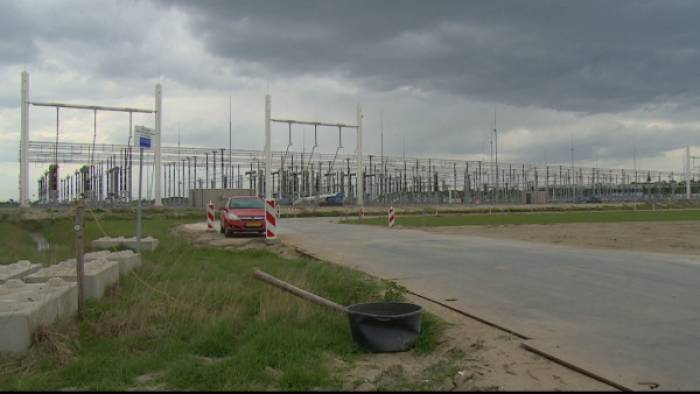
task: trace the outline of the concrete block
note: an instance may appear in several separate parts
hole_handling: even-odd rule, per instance
[[[158,246],[159,241],[155,238],[149,236],[141,239],[141,251],[155,251]],[[125,239],[125,245],[126,247],[135,251],[137,250],[137,243],[135,237]]]
[[[33,264],[27,260],[22,260],[15,263],[10,264],[6,265],[0,265],[0,284],[4,283],[9,280],[14,279],[20,279],[27,275],[32,274],[38,270],[43,266],[40,264]]]
[[[254,189],[191,189],[189,195],[189,199],[192,208],[198,208],[202,209],[202,219],[206,221],[206,210],[208,202],[211,201],[219,208],[225,205],[229,197],[234,196],[253,196],[256,194]]]
[[[121,246],[128,248],[135,251],[137,250],[137,245],[136,238],[134,237],[127,238],[123,237],[109,238],[111,237],[103,237],[92,241],[92,249],[108,249]],[[158,246],[159,240],[150,236],[148,236],[141,239],[141,249],[144,251],[154,251]]]
[[[96,260],[102,258],[106,258],[111,255],[112,251],[111,253],[109,250],[100,250],[98,251],[86,253],[84,255],[84,261],[89,261]]]
[[[120,269],[118,262],[107,260],[103,258],[89,261],[84,264],[84,272],[85,276],[84,289],[86,299],[98,299],[102,297],[106,289],[118,282]],[[62,262],[55,265],[43,268],[32,274],[25,277],[25,282],[30,283],[38,283],[47,282],[50,278],[57,277],[61,278],[66,281],[77,282],[76,261],[73,259]]]
[[[120,275],[124,276],[124,275],[128,274],[131,270],[138,267],[142,265],[141,255],[130,250],[122,250],[124,251],[115,252],[111,253],[107,258],[112,261],[116,261],[119,263]]]
[[[93,240],[91,244],[93,249],[99,250],[102,249],[108,249],[119,246],[119,245],[124,244],[126,239],[121,236],[119,237],[103,237]]]
[[[112,238],[108,237],[101,237],[97,239],[96,239],[91,242],[92,249],[99,250],[104,249],[108,249],[111,247],[112,243]]]
[[[63,318],[73,315],[77,310],[77,304],[78,292],[76,283],[67,282],[59,278],[53,278],[45,283],[25,283],[18,279],[11,279],[0,286],[0,352],[20,353],[26,351],[31,344],[32,333],[41,325],[49,325],[57,319]]]
[[[84,262],[88,262],[97,260],[102,259],[108,259],[112,252],[106,250],[101,251],[93,252],[84,254]],[[77,260],[76,258],[72,258],[65,260],[58,263],[59,264],[66,262],[73,264],[75,264]]]
[[[84,254],[84,260],[87,264],[97,260],[104,259],[119,262],[119,267],[120,275],[125,275],[133,269],[141,265],[141,255],[130,250],[124,250],[116,252],[102,251]],[[74,265],[76,262],[76,258],[71,258],[60,263],[66,262]]]

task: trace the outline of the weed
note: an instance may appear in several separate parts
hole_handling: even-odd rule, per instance
[[[415,350],[418,355],[426,355],[431,353],[438,347],[440,339],[446,328],[445,323],[434,315],[423,312],[422,317],[421,334],[416,343]]]
[[[384,302],[395,302],[404,301],[405,299],[406,288],[393,281],[385,281],[386,287],[384,294]]]

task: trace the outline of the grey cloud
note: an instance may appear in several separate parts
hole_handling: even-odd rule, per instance
[[[74,49],[79,49],[75,55],[90,59],[91,51],[117,43],[126,42],[135,45],[143,39],[143,31],[148,28],[148,20],[139,13],[138,3],[116,2],[99,2],[82,0],[70,2],[47,2],[27,1],[23,2],[3,1],[0,16],[0,32],[3,38],[0,49],[11,48],[7,53],[25,54],[21,56],[3,56],[3,60],[8,63],[18,63],[35,59],[38,42],[44,41],[59,45],[74,45]],[[124,12],[128,5],[132,6],[134,12]]]
[[[627,1],[598,1],[576,2],[548,1],[521,2],[499,1],[445,1],[437,2],[415,1],[234,1],[177,2],[190,15],[193,34],[204,40],[212,53],[225,58],[256,62],[271,77],[281,78],[311,73],[345,76],[356,79],[372,89],[389,89],[406,85],[520,106],[532,105],[566,111],[595,112],[615,112],[676,98],[684,102],[697,103],[700,80],[698,42],[700,38],[700,4],[695,2]]]
[[[0,65],[17,64],[26,64],[36,59],[37,49],[30,35],[31,24],[25,14],[13,2],[3,2],[0,14],[0,46]]]
[[[588,113],[615,112],[672,101],[682,109],[698,105],[700,51],[696,44],[700,39],[700,5],[695,2],[621,1],[560,2],[454,1],[297,1],[95,2],[61,3],[4,3],[6,11],[0,17],[0,31],[6,39],[0,43],[0,62],[17,64],[37,58],[37,41],[47,41],[71,54],[65,65],[113,80],[152,79],[162,74],[192,87],[219,88],[232,76],[271,80],[302,76],[344,77],[368,89],[378,91],[408,86],[480,100]],[[203,42],[214,58],[205,60],[180,55],[159,47],[159,39],[148,41],[149,34],[173,22],[165,12],[173,7],[187,14],[193,40]],[[163,31],[162,43],[174,39]]]
[[[40,68],[54,73],[67,72],[83,73],[87,77],[102,77],[115,80],[157,78],[164,67],[158,60],[161,54],[156,44],[147,48],[149,35],[156,26],[166,21],[158,20],[157,6],[149,2],[127,1],[101,2],[82,0],[67,2],[45,2],[35,1],[15,2],[3,1],[0,17],[0,33],[3,39],[0,43],[0,65],[31,65],[33,70]],[[187,73],[179,73],[180,78],[187,79]],[[48,49],[46,53],[40,53],[40,48]],[[181,64],[177,64],[174,69],[181,68]],[[166,42],[168,37],[162,37]]]
[[[668,134],[661,134],[645,133],[641,137],[636,129],[617,129],[615,133],[603,133],[595,135],[586,135],[574,137],[574,157],[576,162],[582,161],[591,163],[596,160],[600,160],[614,158],[631,164],[635,150],[638,161],[645,157],[653,157],[667,151],[673,150],[683,146],[697,131],[684,128],[679,128]],[[520,162],[543,162],[545,158],[550,163],[569,163],[571,158],[571,141],[565,139],[544,144],[529,144],[525,146],[499,146],[500,152],[507,156],[510,160]],[[680,162],[677,162],[673,167],[680,167]]]

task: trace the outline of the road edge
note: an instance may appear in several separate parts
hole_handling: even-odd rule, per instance
[[[440,306],[487,325],[515,336],[522,340],[520,346],[524,349],[547,359],[555,363],[602,383],[610,386],[621,391],[635,391],[633,389],[569,362],[548,352],[526,343],[533,338],[528,337],[516,331],[470,313],[456,308],[406,288],[407,292],[413,295]],[[286,240],[282,239],[283,244],[296,250],[299,254],[316,261],[338,264],[327,259],[322,258],[311,252],[293,243]],[[366,272],[358,270],[366,274],[384,280],[388,280]]]

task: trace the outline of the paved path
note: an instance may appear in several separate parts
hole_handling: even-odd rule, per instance
[[[596,250],[512,241],[429,233],[420,231],[333,223],[335,219],[318,218],[314,219],[282,219],[280,230],[282,239],[328,260],[352,266],[380,277],[393,279],[412,290],[437,300],[456,299],[447,303],[464,311],[509,328],[530,338],[526,343],[632,389],[642,390],[648,387],[647,383],[659,383],[659,389],[700,389],[700,261],[696,257],[625,251]]]

